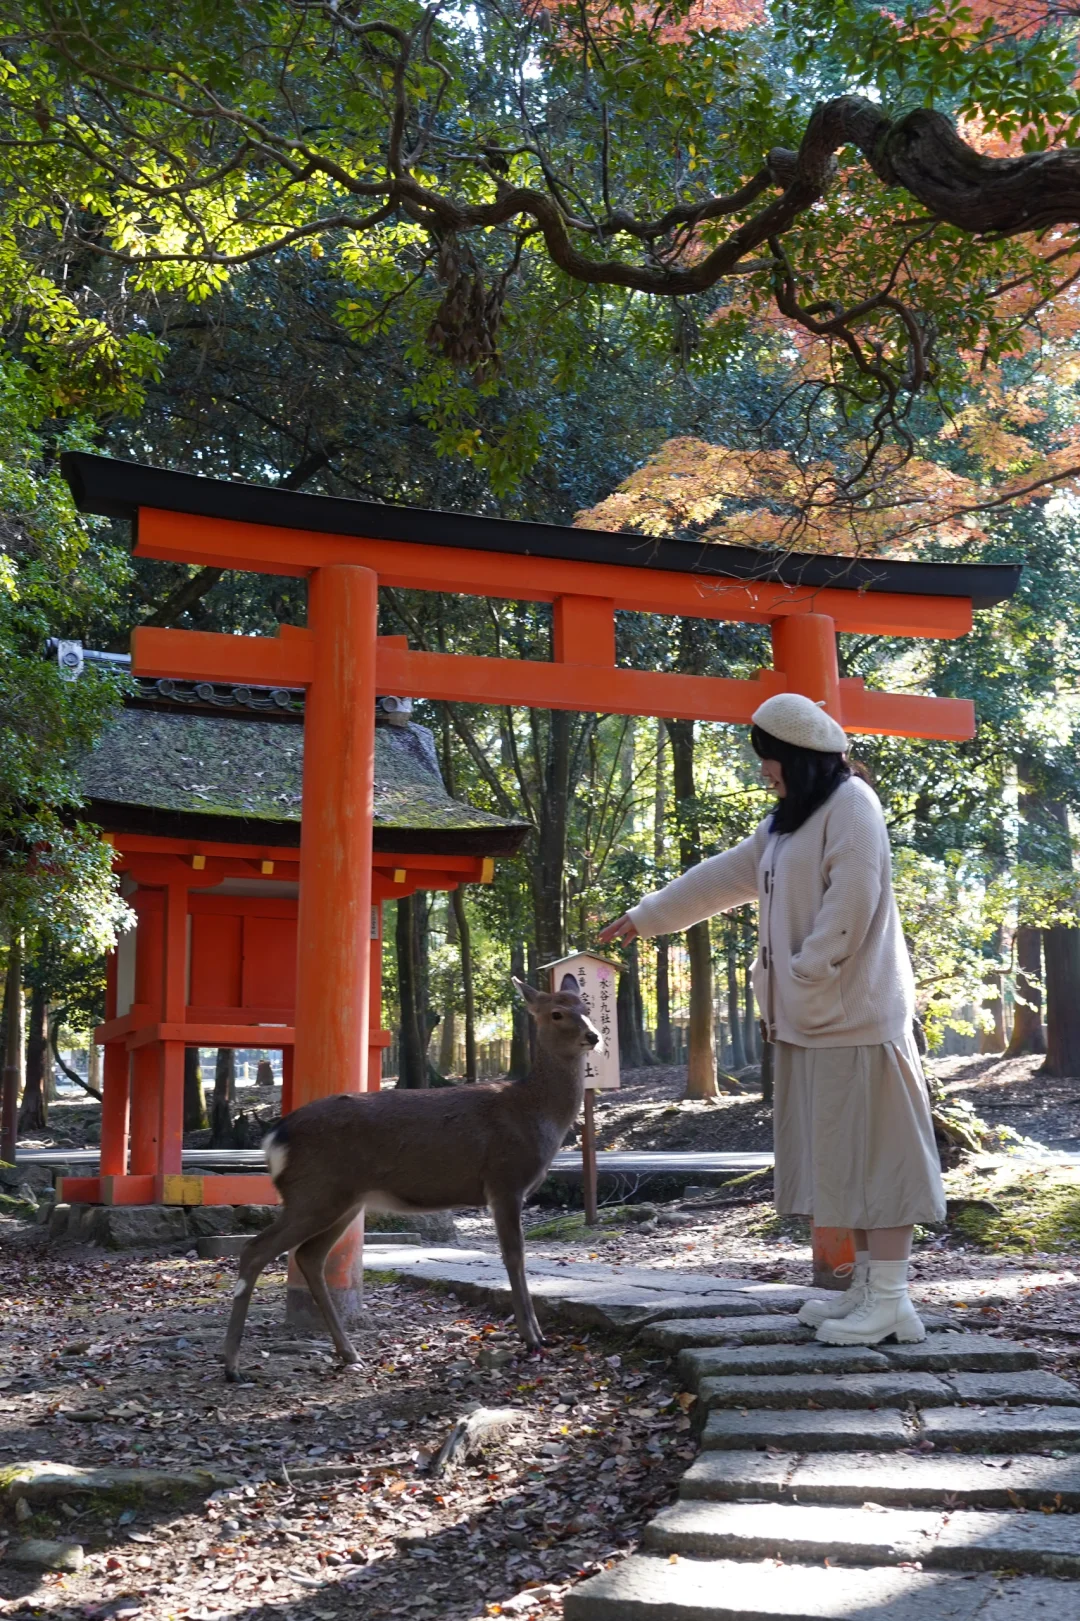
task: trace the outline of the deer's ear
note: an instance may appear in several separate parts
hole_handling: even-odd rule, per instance
[[[561,993],[568,993],[580,996],[580,987],[577,979],[572,973],[565,973],[560,984],[559,989]]]
[[[536,1007],[542,998],[543,994],[524,981],[512,975],[512,983],[529,1007],[530,1011],[534,1011]]]

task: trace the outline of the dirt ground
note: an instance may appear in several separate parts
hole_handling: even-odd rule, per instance
[[[218,1351],[235,1265],[182,1255],[111,1256],[95,1249],[49,1246],[43,1230],[0,1216],[5,1305],[0,1324],[0,1469],[26,1460],[215,1468],[234,1483],[169,1507],[62,1504],[20,1523],[9,1510],[0,1520],[0,1540],[33,1534],[78,1540],[88,1556],[79,1574],[23,1574],[0,1562],[0,1613],[75,1621],[321,1621],[416,1616],[421,1621],[483,1621],[498,1614],[557,1619],[567,1587],[627,1554],[693,1454],[687,1408],[666,1358],[595,1333],[556,1332],[543,1355],[521,1355],[508,1324],[439,1292],[417,1290],[377,1274],[369,1280],[358,1370],[338,1372],[326,1342],[299,1338],[283,1324],[284,1266],[266,1272],[251,1317],[244,1385],[223,1384]],[[1080,1172],[974,1155],[947,1180],[958,1215],[945,1230],[919,1232],[913,1267],[917,1298],[991,1333],[1017,1335],[1038,1348],[1045,1367],[1074,1376],[1080,1367]],[[551,1211],[530,1212],[529,1255],[800,1283],[810,1272],[805,1230],[773,1214],[767,1177],[656,1209],[644,1223],[612,1210],[604,1229],[541,1237]],[[600,1100],[601,1141],[607,1147],[768,1148],[768,1119],[745,1071],[745,1095],[682,1104],[680,1070],[631,1072],[621,1093]],[[976,1058],[934,1064],[940,1082],[987,1119],[1056,1147],[1080,1138],[1080,1079],[1056,1083],[1034,1075],[1040,1061]],[[477,1403],[518,1414],[506,1438],[433,1479],[430,1464],[455,1420]],[[69,1147],[93,1138],[93,1111],[66,1103],[55,1109],[48,1141]],[[457,1221],[463,1243],[494,1247],[489,1218],[464,1213]]]
[[[520,1354],[508,1325],[441,1294],[374,1277],[369,1284],[358,1369],[339,1373],[324,1342],[300,1339],[283,1325],[284,1267],[266,1273],[253,1309],[243,1386],[224,1385],[218,1353],[235,1267],[186,1255],[120,1257],[47,1245],[42,1230],[0,1218],[6,1302],[0,1333],[0,1468],[27,1460],[210,1468],[226,1472],[236,1484],[171,1507],[66,1504],[18,1525],[10,1513],[0,1523],[0,1537],[33,1534],[79,1540],[88,1556],[80,1574],[37,1576],[0,1564],[0,1610],[10,1616],[54,1615],[61,1621],[262,1621],[415,1616],[424,1621],[480,1621],[499,1614],[557,1619],[566,1588],[628,1552],[693,1455],[687,1408],[667,1361],[647,1348],[589,1333],[557,1332],[542,1355]],[[923,1235],[915,1259],[916,1293],[987,1332],[1018,1334],[1037,1346],[1047,1368],[1074,1374],[1080,1359],[1080,1252],[1016,1257],[985,1255],[949,1234]],[[668,1225],[627,1228],[573,1243],[531,1240],[530,1255],[691,1270],[762,1280],[804,1281],[810,1267],[804,1234],[777,1220],[765,1201],[712,1210],[688,1202],[663,1209]],[[514,1410],[521,1418],[505,1440],[433,1479],[430,1464],[456,1418],[473,1404]],[[462,1216],[458,1225],[465,1244],[493,1244],[488,1218]]]

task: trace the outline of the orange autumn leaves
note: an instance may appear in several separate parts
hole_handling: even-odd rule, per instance
[[[863,487],[848,485],[839,467],[827,460],[800,463],[786,450],[744,450],[687,437],[671,440],[605,499],[575,517],[577,527],[641,533],[656,537],[689,533],[707,542],[843,555],[913,556],[929,541],[956,548],[987,539],[987,517],[999,506],[1046,497],[1059,487],[1080,488],[1080,431],[1046,455],[1028,445],[1027,459],[1017,468],[1020,435],[1009,436],[1007,448],[1014,461],[1014,473],[993,483],[955,472],[938,462],[922,457],[904,458],[898,449],[883,450]],[[951,431],[991,443],[991,415],[973,414],[969,421]]]

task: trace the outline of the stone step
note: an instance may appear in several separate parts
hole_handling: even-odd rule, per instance
[[[812,1342],[785,1346],[751,1345],[686,1349],[680,1352],[677,1361],[678,1372],[689,1388],[695,1388],[701,1379],[750,1374],[757,1376],[772,1376],[819,1371],[836,1373],[888,1371],[890,1365],[886,1356],[872,1348],[833,1347]]]
[[[743,1499],[860,1506],[866,1501],[908,1507],[1080,1509],[1080,1457],[1058,1458],[1022,1455],[981,1459],[963,1456],[821,1452],[807,1456],[792,1452],[770,1456],[763,1453],[714,1450],[700,1455],[680,1482],[680,1498],[729,1501]]]
[[[788,1408],[803,1409],[807,1407],[857,1409],[946,1406],[955,1398],[944,1382],[930,1374],[893,1371],[863,1374],[794,1374],[756,1377],[748,1375],[701,1379],[698,1389],[699,1410],[722,1408]]]
[[[709,1413],[700,1440],[703,1449],[745,1450],[758,1447],[774,1447],[802,1452],[892,1451],[912,1445],[915,1438],[899,1412],[894,1410],[865,1411],[859,1410],[773,1410],[739,1411],[718,1409]]]
[[[1021,1372],[961,1372],[947,1376],[946,1381],[961,1401],[980,1403],[1006,1403],[1053,1404],[1072,1406],[1080,1405],[1080,1389],[1069,1382],[1045,1371],[1025,1371]]]
[[[926,1340],[917,1344],[884,1344],[877,1348],[885,1355],[892,1366],[913,1371],[945,1372],[950,1371],[1017,1371],[1038,1367],[1038,1356],[1035,1351],[1011,1341],[996,1339],[988,1335],[943,1332],[929,1334]]]
[[[825,1559],[848,1564],[895,1564],[918,1561],[926,1568],[958,1570],[1014,1570],[1036,1575],[1074,1577],[1080,1573],[1080,1525],[1072,1514],[1032,1515],[1017,1512],[971,1511],[942,1512],[893,1509],[874,1504],[858,1507],[723,1503],[681,1501],[662,1511],[645,1529],[644,1546],[652,1551],[718,1559],[778,1559],[816,1563]]]
[[[726,1301],[716,1312],[694,1311],[683,1314],[659,1315],[640,1331],[642,1342],[673,1352],[687,1348],[760,1343],[801,1343],[815,1340],[815,1330],[799,1322],[796,1314],[785,1311],[766,1312],[740,1294],[741,1314],[732,1314]],[[930,1334],[955,1328],[954,1318],[931,1312],[919,1312]],[[886,1354],[894,1350],[917,1353],[924,1348],[921,1344],[902,1348],[885,1345],[874,1348]],[[909,1363],[900,1359],[898,1365],[922,1368],[922,1362]],[[1019,1367],[1035,1364],[1025,1361],[999,1365]]]
[[[1023,1576],[1001,1582],[996,1575],[965,1576],[947,1572],[902,1570],[895,1567],[855,1568],[746,1563],[637,1555],[569,1590],[564,1601],[564,1621],[840,1621],[997,1621],[1049,1621],[1066,1616],[1076,1590],[1053,1578]]]
[[[963,1451],[1006,1452],[1031,1452],[1045,1450],[1080,1451],[1080,1409],[1055,1406],[1046,1408],[999,1408],[949,1407],[926,1412],[920,1417],[921,1434],[938,1448],[952,1447]]]
[[[814,1330],[800,1323],[794,1313],[758,1314],[730,1316],[718,1319],[699,1315],[682,1319],[672,1318],[654,1322],[641,1330],[640,1339],[645,1343],[672,1352],[692,1347],[704,1347],[728,1344],[793,1343],[813,1340]]]

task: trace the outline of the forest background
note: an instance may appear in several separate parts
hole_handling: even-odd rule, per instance
[[[955,644],[842,636],[842,670],[875,686],[974,698],[980,726],[969,745],[860,737],[856,747],[885,804],[926,1039],[976,1027],[989,1047],[1047,1053],[1052,1073],[1080,1075],[1080,902],[1077,895],[1080,417],[1076,7],[1047,0],[909,6],[698,0],[361,7],[336,0],[230,0],[167,10],[156,3],[0,3],[0,903],[6,955],[6,1074],[25,1070],[24,1123],[41,1120],[48,1034],[86,1032],[100,1015],[104,951],[126,919],[100,840],[78,817],[78,760],[123,697],[124,677],[95,669],[67,684],[44,652],[51,636],[122,651],[136,623],[262,634],[305,617],[303,582],[133,560],[125,527],[75,515],[57,463],[72,446],[219,477],[383,501],[808,551],[1025,563],[1020,591]],[[533,825],[525,850],[486,889],[398,904],[385,980],[404,1084],[426,1084],[448,1067],[464,1029],[466,1079],[475,1075],[477,1036],[513,1028],[512,1069],[525,1061],[509,978],[593,940],[598,925],[697,858],[748,834],[769,804],[736,728],[422,703],[451,792]],[[716,1089],[715,1025],[725,1023],[732,1066],[756,1056],[748,975],[755,921],[747,910],[630,953],[619,996],[624,1062],[670,1061],[686,1021],[691,1096]],[[545,607],[384,590],[382,627],[422,647],[547,657],[551,616]],[[770,660],[761,628],[619,615],[620,663],[742,676]]]

